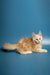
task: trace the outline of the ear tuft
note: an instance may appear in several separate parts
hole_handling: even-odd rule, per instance
[[[42,36],[42,34],[40,30],[39,32],[39,36]]]
[[[35,35],[36,34],[32,33],[32,37],[35,37]]]

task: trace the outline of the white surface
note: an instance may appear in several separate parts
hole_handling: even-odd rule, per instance
[[[42,44],[46,45],[50,45],[50,38],[44,38],[42,42]]]

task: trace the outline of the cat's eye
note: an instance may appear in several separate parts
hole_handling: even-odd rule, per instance
[[[38,40],[37,38],[36,40]]]

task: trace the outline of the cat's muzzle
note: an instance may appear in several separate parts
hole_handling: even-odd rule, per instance
[[[36,44],[40,44],[40,42],[39,41],[35,41]]]

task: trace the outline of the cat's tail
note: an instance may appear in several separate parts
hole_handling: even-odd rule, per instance
[[[2,49],[5,50],[13,50],[17,49],[17,48],[16,44],[5,43],[4,45],[3,43]]]

